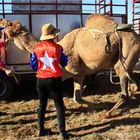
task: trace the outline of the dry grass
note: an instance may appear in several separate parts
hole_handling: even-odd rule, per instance
[[[81,106],[73,102],[72,96],[72,90],[67,89],[71,87],[66,82],[64,86],[65,88],[65,94],[64,101],[66,108],[66,126],[68,133],[72,134],[71,140],[140,140],[140,105],[139,101],[140,97],[140,93],[135,94],[135,99],[131,100],[126,104],[122,106],[118,109],[117,115],[111,118],[102,118],[99,116],[103,113],[108,111],[114,104],[118,100],[119,96],[120,90],[118,86],[114,86],[110,84],[106,76],[101,76],[100,80],[95,78],[93,83],[88,86],[83,94],[83,98],[91,104],[88,106]],[[38,102],[37,95],[35,91],[35,83],[30,81],[29,83],[25,82],[21,86],[17,88],[13,96],[13,98],[7,101],[0,101],[0,111],[7,113],[7,115],[0,115],[0,139],[3,140],[48,140],[55,140],[59,139],[59,135],[57,127],[57,121],[55,108],[53,103],[51,99],[49,100],[45,118],[46,118],[45,125],[46,129],[51,129],[52,135],[39,138],[37,136],[38,132],[37,127],[37,112]],[[104,80],[107,81],[103,84]]]

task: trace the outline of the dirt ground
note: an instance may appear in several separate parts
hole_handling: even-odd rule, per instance
[[[81,106],[75,103],[72,98],[73,87],[72,80],[64,81],[64,101],[66,108],[66,127],[69,134],[71,134],[71,140],[140,140],[140,93],[139,91],[135,94],[133,99],[130,100],[119,108],[114,114],[111,118],[103,118],[102,116],[105,112],[109,111],[118,100],[120,93],[120,89],[119,85],[112,85],[109,80],[109,77],[102,74],[98,76],[92,77],[88,80],[88,84],[83,94],[83,99],[89,102],[89,106]],[[37,94],[35,88],[35,80],[28,79],[21,81],[20,87],[17,87],[11,99],[7,100],[0,101],[0,109],[3,113],[0,117],[0,140],[54,140],[59,140],[59,135],[57,127],[57,121],[55,108],[53,103],[51,99],[49,99],[48,106],[46,110],[45,122],[45,126],[47,129],[51,129],[51,134],[41,138],[37,137],[38,133],[37,126],[37,117],[38,99]],[[140,74],[135,74],[136,79],[140,87]]]

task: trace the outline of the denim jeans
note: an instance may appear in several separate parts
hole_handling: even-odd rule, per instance
[[[47,105],[48,99],[50,96],[53,100],[56,108],[57,114],[58,125],[59,131],[60,133],[64,133],[65,131],[65,112],[63,98],[62,84],[62,80],[61,77],[57,77],[59,78],[37,78],[37,82],[36,86],[38,94],[39,100],[38,118],[38,125],[40,130],[42,130],[44,129],[45,113]]]

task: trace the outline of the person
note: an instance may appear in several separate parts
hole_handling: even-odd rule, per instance
[[[3,29],[5,28],[1,27],[0,28],[0,70],[1,70],[5,72],[7,76],[11,76],[12,72],[11,69],[10,69],[3,63],[1,59],[3,55],[5,52],[4,53],[5,49],[6,43],[4,40],[4,34]],[[5,115],[8,113],[2,112],[0,110],[0,115]]]
[[[12,72],[11,69],[10,69],[3,63],[1,59],[3,55],[5,52],[4,52],[6,44],[5,40],[4,39],[4,32],[1,31],[5,28],[1,27],[0,28],[0,69],[4,71],[8,76],[11,76]]]
[[[68,138],[68,134],[66,133],[65,126],[65,109],[63,100],[62,81],[61,77],[62,73],[62,69],[61,66],[64,67],[66,66],[68,62],[68,58],[67,57],[64,53],[62,46],[56,44],[54,40],[58,35],[60,33],[60,29],[57,29],[50,23],[42,25],[42,34],[40,38],[41,42],[36,45],[34,51],[31,55],[30,63],[32,67],[36,72],[36,76],[37,80],[36,87],[38,93],[39,99],[38,119],[39,135],[40,136],[41,136],[45,135],[44,124],[46,106],[47,106],[48,99],[50,96],[53,100],[56,108],[57,114],[58,126],[61,138],[64,139]]]

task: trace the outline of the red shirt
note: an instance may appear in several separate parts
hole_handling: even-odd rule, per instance
[[[2,63],[1,59],[1,56],[3,53],[5,46],[5,42],[0,42],[0,69],[6,66]]]
[[[61,51],[62,47],[54,42],[53,40],[48,40],[50,41],[43,41],[36,45],[35,49],[34,53],[35,52],[37,59],[38,65],[38,69],[36,75],[36,77],[41,78],[47,78],[54,77],[58,77],[62,75],[62,70],[60,64],[59,66]]]

